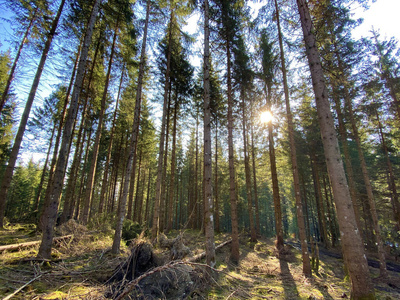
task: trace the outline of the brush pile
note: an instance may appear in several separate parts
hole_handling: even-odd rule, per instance
[[[191,251],[183,244],[181,235],[174,239],[169,239],[165,236],[158,238],[158,244],[164,248],[169,249],[169,254],[165,255],[160,254],[156,254],[151,243],[143,239],[135,240],[132,245],[130,254],[127,260],[118,267],[109,281],[110,285],[109,293],[106,296],[113,299],[124,299],[124,296],[134,299],[181,299],[192,298],[196,299],[196,295],[200,295],[199,291],[206,290],[208,274],[204,268],[176,260],[181,259]]]

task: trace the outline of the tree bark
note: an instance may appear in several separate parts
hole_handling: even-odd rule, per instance
[[[251,242],[256,242],[257,238],[256,229],[254,223],[254,219],[253,202],[252,195],[251,180],[251,176],[249,158],[249,154],[247,149],[248,145],[247,129],[246,126],[247,121],[246,117],[245,100],[244,92],[242,90],[241,95],[242,101],[241,105],[242,107],[242,124],[243,142],[244,148],[243,150],[244,154],[245,174],[246,190],[248,209],[250,228],[251,238]]]
[[[172,231],[173,221],[173,211],[175,195],[174,190],[175,192],[175,187],[176,165],[176,146],[177,124],[177,114],[179,109],[177,101],[177,99],[175,99],[174,113],[173,122],[173,135],[171,155],[171,167],[169,195],[168,207],[167,220],[167,225],[166,230],[168,233],[171,229]]]
[[[227,87],[228,109],[228,150],[229,172],[229,196],[231,207],[232,241],[231,251],[230,258],[233,263],[238,264],[240,254],[239,249],[238,226],[237,198],[236,191],[236,181],[235,179],[236,175],[234,161],[233,134],[233,104],[231,72],[231,44],[228,38],[226,41],[227,72]]]
[[[205,224],[204,224],[206,240],[206,263],[212,267],[216,264],[214,233],[214,211],[213,204],[212,181],[212,153],[211,130],[211,119],[210,96],[210,62],[209,39],[210,32],[209,23],[209,5],[208,0],[204,0],[204,60],[203,66],[204,68],[204,80],[203,84],[204,88],[204,164],[204,206]]]
[[[335,201],[341,236],[344,257],[352,284],[351,298],[356,299],[375,299],[375,294],[373,285],[369,276],[369,271],[361,237],[357,227],[354,212],[341,157],[329,101],[323,72],[319,52],[316,46],[316,41],[312,22],[307,4],[305,0],[297,0],[297,4],[301,22],[306,50],[306,54],[308,59],[316,102],[321,133],[330,181],[332,185],[334,201]]]

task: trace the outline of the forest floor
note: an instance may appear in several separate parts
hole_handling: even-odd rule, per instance
[[[286,252],[278,258],[273,239],[261,239],[256,243],[251,243],[248,236],[242,235],[240,239],[240,264],[236,267],[229,262],[230,246],[225,246],[217,251],[217,264],[213,279],[204,280],[187,298],[192,299],[343,299],[350,298],[350,284],[345,275],[339,249],[320,249],[319,269],[310,280],[302,275],[301,252],[297,249],[295,241],[285,246]],[[7,297],[23,286],[11,299],[105,299],[110,288],[107,282],[114,272],[129,257],[130,249],[123,244],[121,254],[116,256],[110,253],[112,242],[112,231],[91,232],[82,226],[75,226],[59,231],[58,235],[75,234],[72,239],[61,240],[53,249],[52,262],[39,262],[35,260],[38,249],[38,245],[11,251],[0,251],[0,298]],[[400,299],[400,264],[389,260],[390,264],[389,279],[385,280],[379,279],[379,268],[370,266],[370,273],[375,285],[377,299]],[[13,224],[0,232],[0,246],[25,242],[41,239],[36,234],[32,225]],[[192,257],[204,251],[204,236],[199,232],[187,230],[183,236],[183,243],[190,248]],[[220,234],[215,237],[217,245],[229,239],[229,234]],[[168,257],[168,250],[155,247],[154,254]],[[180,233],[173,232],[167,236],[172,239]],[[372,266],[375,258],[370,255]]]

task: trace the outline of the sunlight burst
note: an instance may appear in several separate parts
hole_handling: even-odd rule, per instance
[[[273,118],[273,116],[271,112],[267,110],[267,111],[262,112],[260,115],[260,121],[263,123],[267,123],[272,122]]]

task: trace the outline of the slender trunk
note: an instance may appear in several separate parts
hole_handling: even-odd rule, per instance
[[[141,176],[142,180],[141,185],[141,190],[138,198],[137,221],[140,225],[142,224],[143,208],[143,202],[145,189],[146,177],[146,171],[144,167],[143,170],[143,175]],[[139,186],[139,181],[138,183],[138,188]]]
[[[278,30],[278,35],[280,50],[281,69],[282,71],[285,100],[287,121],[290,146],[290,154],[292,167],[294,191],[295,195],[296,208],[297,222],[302,253],[303,269],[303,274],[310,278],[312,274],[309,256],[308,252],[307,237],[305,226],[303,208],[303,202],[301,198],[300,182],[299,177],[297,157],[297,152],[294,134],[294,130],[293,117],[291,112],[289,90],[287,80],[287,75],[283,44],[282,34],[280,24],[280,15],[277,0],[275,0],[276,18]],[[255,176],[255,169],[254,171],[254,178]],[[254,153],[253,158],[254,160]]]
[[[257,186],[256,165],[256,153],[255,148],[254,137],[253,122],[251,122],[250,128],[251,132],[250,131],[251,137],[251,149],[253,178],[254,200],[255,210],[255,214],[256,220],[255,218],[256,235],[259,236],[261,235],[260,226],[260,216],[259,209],[258,190]],[[253,115],[253,101],[251,101],[251,117],[250,115],[251,120],[253,120],[254,116]]]
[[[311,151],[311,156],[310,154],[312,168],[314,187],[314,189],[316,204],[319,231],[321,239],[327,249],[329,245],[327,237],[327,232],[325,218],[325,213],[323,203],[323,198],[320,181],[319,170],[317,162],[317,157],[315,153],[315,145],[313,142],[310,147]]]
[[[159,231],[162,232],[164,231],[166,218],[165,216],[168,196],[168,192],[166,191],[167,187],[167,168],[168,164],[169,146],[169,132],[170,126],[171,98],[171,88],[170,86],[169,92],[169,96],[167,112],[166,132],[165,135],[165,143],[163,167],[163,173],[162,177],[163,179],[161,187],[161,195],[162,195],[160,199],[160,212]]]
[[[214,215],[213,201],[212,186],[212,152],[211,129],[211,119],[210,96],[210,62],[209,39],[210,32],[209,25],[209,5],[208,0],[204,0],[204,64],[203,62],[204,69],[204,148],[204,216],[205,224],[204,224],[206,240],[206,263],[213,268],[216,259],[215,254],[214,227],[213,217]]]
[[[173,13],[171,12],[171,18],[169,26],[169,31],[168,44],[167,57],[165,79],[163,109],[162,121],[161,128],[158,159],[157,172],[156,187],[153,214],[153,221],[151,231],[151,236],[153,240],[157,237],[159,230],[160,213],[161,191],[161,185],[163,180],[163,170],[164,144],[166,124],[167,108],[170,73],[171,50],[172,34],[172,23]]]
[[[122,69],[123,69],[122,73],[121,74],[119,86],[118,91],[113,118],[110,137],[109,143],[108,145],[107,156],[105,164],[104,172],[101,189],[98,213],[101,214],[103,213],[104,204],[105,200],[105,195],[107,190],[108,182],[108,176],[111,158],[113,144],[116,125],[116,120],[119,102],[122,86],[124,76],[125,72],[125,64]]]
[[[74,123],[73,119],[76,114],[78,106],[78,97],[81,91],[84,72],[89,48],[92,37],[93,29],[100,5],[100,0],[95,0],[83,43],[77,74],[75,82],[70,106],[64,127],[62,142],[52,184],[49,204],[45,210],[45,221],[41,245],[38,253],[38,257],[50,259],[51,255],[51,246],[52,244],[54,231],[53,231],[57,215],[59,203],[64,181],[64,170],[68,157],[69,144],[71,140],[72,130]]]
[[[150,197],[150,187],[152,176],[150,175],[152,175],[151,171],[151,167],[149,167],[148,173],[149,173],[147,189],[146,202],[145,214],[144,223],[145,224],[149,227],[149,211],[150,203],[149,205]]]
[[[282,216],[281,202],[279,189],[279,185],[277,173],[276,160],[273,132],[273,126],[272,121],[268,123],[268,132],[269,150],[270,166],[272,182],[273,193],[274,209],[275,219],[276,241],[276,248],[279,250],[283,249],[284,245],[283,233]],[[265,88],[267,96],[266,103],[269,111],[271,108],[271,86],[266,84],[266,88]]]
[[[138,177],[137,175],[136,190],[136,194],[134,203],[133,216],[132,220],[135,222],[138,222],[138,214],[140,214],[138,202],[139,201],[140,185],[139,187],[140,182],[142,165],[142,149],[140,149],[138,156],[139,156],[138,171],[137,170]]]
[[[228,149],[229,171],[229,181],[230,183],[229,196],[231,207],[232,240],[231,251],[230,258],[233,263],[238,264],[240,252],[239,251],[238,226],[237,197],[236,192],[235,170],[234,159],[233,136],[233,98],[232,93],[231,70],[231,55],[230,50],[231,44],[228,38],[226,41],[227,70],[227,86],[228,108]]]
[[[194,229],[198,229],[198,201],[199,203],[198,194],[199,194],[198,189],[199,184],[198,180],[199,164],[199,149],[198,145],[199,135],[199,113],[197,110],[196,115],[196,133],[195,140],[196,138],[195,145],[195,168],[194,173],[195,171],[194,178],[194,203],[193,214],[192,219],[193,217],[193,227]]]
[[[244,153],[245,175],[246,189],[248,209],[250,228],[251,238],[251,242],[256,242],[257,238],[256,229],[254,223],[254,215],[253,206],[251,182],[251,177],[249,157],[248,151],[247,149],[248,145],[248,141],[246,123],[247,122],[246,117],[245,100],[244,91],[241,92],[242,104],[241,102],[242,110],[242,122],[243,132],[242,130],[243,136]]]
[[[321,133],[330,181],[332,185],[333,193],[341,235],[342,245],[345,261],[348,268],[352,286],[351,297],[355,299],[375,299],[375,294],[369,273],[368,266],[361,237],[357,227],[354,212],[341,157],[335,128],[328,98],[324,76],[320,59],[320,55],[316,46],[316,41],[312,22],[307,4],[305,0],[297,0],[297,4],[300,16],[306,50],[306,54],[308,59],[316,101]]]
[[[114,237],[112,248],[112,253],[117,254],[119,252],[122,230],[123,221],[125,217],[126,205],[127,198],[129,189],[130,177],[132,172],[134,156],[136,156],[136,150],[138,137],[139,133],[140,113],[141,102],[142,96],[142,87],[144,75],[144,71],[146,54],[146,49],[147,33],[150,14],[150,0],[147,0],[146,9],[146,15],[140,59],[138,79],[136,96],[134,117],[132,134],[131,135],[128,155],[125,170],[123,175],[124,179],[123,191],[121,196],[122,208],[117,217],[117,224]]]
[[[53,126],[51,136],[49,140],[49,145],[45,161],[42,173],[40,182],[38,188],[37,195],[34,204],[34,211],[36,211],[39,209],[39,205],[43,187],[48,165],[50,154],[52,148],[53,140],[55,132],[56,126]]]
[[[92,151],[91,160],[90,158],[91,163],[88,175],[86,186],[84,201],[82,217],[80,220],[84,226],[89,222],[89,211],[92,205],[92,199],[93,195],[95,174],[97,166],[97,158],[99,151],[102,132],[106,107],[106,103],[111,72],[115,50],[115,47],[119,29],[118,26],[119,20],[118,16],[116,23],[111,50],[106,77],[103,93],[101,101],[101,105],[99,115],[98,123],[95,140]]]
[[[45,43],[40,61],[31,88],[25,107],[23,114],[22,114],[20,123],[14,142],[9,158],[8,164],[4,173],[0,189],[0,228],[3,228],[4,224],[3,224],[5,212],[5,207],[8,190],[10,186],[16,162],[29,116],[40,80],[51,44],[56,31],[65,2],[65,0],[62,0],[59,7],[56,15],[53,21]]]
[[[215,204],[215,231],[219,233],[220,231],[220,222],[219,209],[220,211],[219,204],[219,188],[218,167],[218,119],[216,119],[215,138],[215,180],[214,184]]]
[[[16,68],[19,59],[24,45],[26,42],[32,26],[37,14],[38,8],[36,8],[34,12],[26,29],[21,42],[19,46],[12,66],[8,77],[7,82],[0,101],[0,114],[2,111],[5,103],[11,86],[12,81],[13,81]]]
[[[175,188],[174,190],[175,186],[176,166],[176,146],[177,124],[177,115],[179,108],[178,109],[177,99],[175,99],[174,115],[173,120],[173,137],[171,155],[171,167],[169,195],[167,221],[168,219],[166,231],[168,232],[172,229],[173,223],[173,212],[175,193],[174,194]]]

